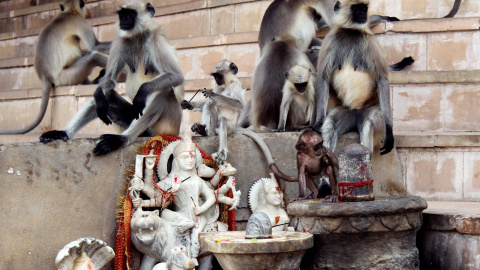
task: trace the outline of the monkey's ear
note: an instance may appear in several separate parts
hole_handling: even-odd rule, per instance
[[[80,0],[79,3],[80,8],[83,8],[85,5],[84,1],[82,0]]]
[[[341,2],[337,1],[334,7],[334,12],[337,13],[339,11],[340,7],[340,3]]]
[[[152,18],[155,14],[155,10],[153,6],[149,3],[147,3],[146,5],[146,9],[150,14]]]
[[[296,146],[295,144],[295,148],[298,150],[296,151],[303,152],[305,150],[305,146],[304,143],[300,142],[297,142]]]
[[[288,80],[289,74],[289,72],[285,72],[285,76]]]
[[[60,6],[61,11],[64,11],[65,9],[65,8],[61,3]]]
[[[234,75],[236,75],[238,71],[238,67],[233,63],[230,64],[230,69]]]

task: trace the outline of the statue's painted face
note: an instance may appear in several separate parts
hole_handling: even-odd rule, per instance
[[[190,151],[192,152],[182,152],[177,158],[176,156],[177,162],[177,166],[178,164],[179,169],[186,171],[192,170],[195,167],[196,163],[196,155],[194,151]]]
[[[156,159],[155,157],[146,157],[145,160],[146,168],[151,170],[154,167]]]
[[[275,205],[280,205],[283,200],[283,193],[281,192],[279,187],[275,187],[277,188],[271,188],[266,195],[266,197],[265,197],[268,204]]]

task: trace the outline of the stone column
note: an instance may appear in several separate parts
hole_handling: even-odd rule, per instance
[[[292,203],[288,206],[287,211],[292,217],[292,224],[296,231],[305,231],[314,234],[314,247],[307,251],[302,262],[301,269],[409,269],[419,269],[419,254],[416,244],[416,233],[422,225],[422,212],[427,206],[426,201],[419,197],[392,196],[376,198],[376,201],[335,203],[323,203],[317,200],[305,200]]]

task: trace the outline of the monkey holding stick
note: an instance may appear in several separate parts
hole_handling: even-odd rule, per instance
[[[281,179],[285,181],[292,182],[298,181],[299,185],[299,197],[291,201],[295,201],[305,199],[316,199],[318,195],[318,187],[314,180],[315,178],[325,176],[329,178],[332,193],[325,198],[331,202],[338,202],[338,189],[336,177],[334,169],[339,167],[338,165],[338,161],[333,152],[328,148],[323,146],[323,139],[321,135],[312,130],[306,130],[301,134],[295,147],[297,150],[297,158],[298,176],[297,178],[288,176],[284,174],[275,166],[269,166],[277,179]],[[307,197],[306,192],[307,187],[312,191],[311,195]]]

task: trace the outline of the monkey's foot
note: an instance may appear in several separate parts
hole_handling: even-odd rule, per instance
[[[206,125],[203,125],[197,122],[198,123],[193,124],[191,128],[192,132],[195,132],[203,136],[207,136],[206,127]]]
[[[99,74],[92,82],[92,84],[98,84],[100,82],[101,78],[105,76],[106,72],[106,69],[102,69],[99,73]]]
[[[215,161],[217,165],[223,165],[225,163],[227,156],[225,149],[220,151],[216,153]]]
[[[310,129],[310,126],[308,125],[300,125],[296,127],[295,126],[295,130],[300,131]]]
[[[283,129],[272,129],[271,132],[284,132],[287,130]]]
[[[308,199],[308,198],[304,196],[300,196],[298,197],[293,199],[289,202],[293,202],[303,200]]]
[[[41,143],[47,143],[56,140],[61,140],[65,141],[69,140],[69,138],[65,131],[52,130],[54,131],[49,131],[42,134],[39,139]]]
[[[331,195],[329,195],[325,197],[325,199],[327,202],[331,202],[333,203],[338,202],[338,193],[337,195],[333,194]]]
[[[93,150],[95,156],[105,155],[106,154],[121,148],[127,145],[128,141],[127,137],[121,135],[105,134],[100,137],[100,141]]]

